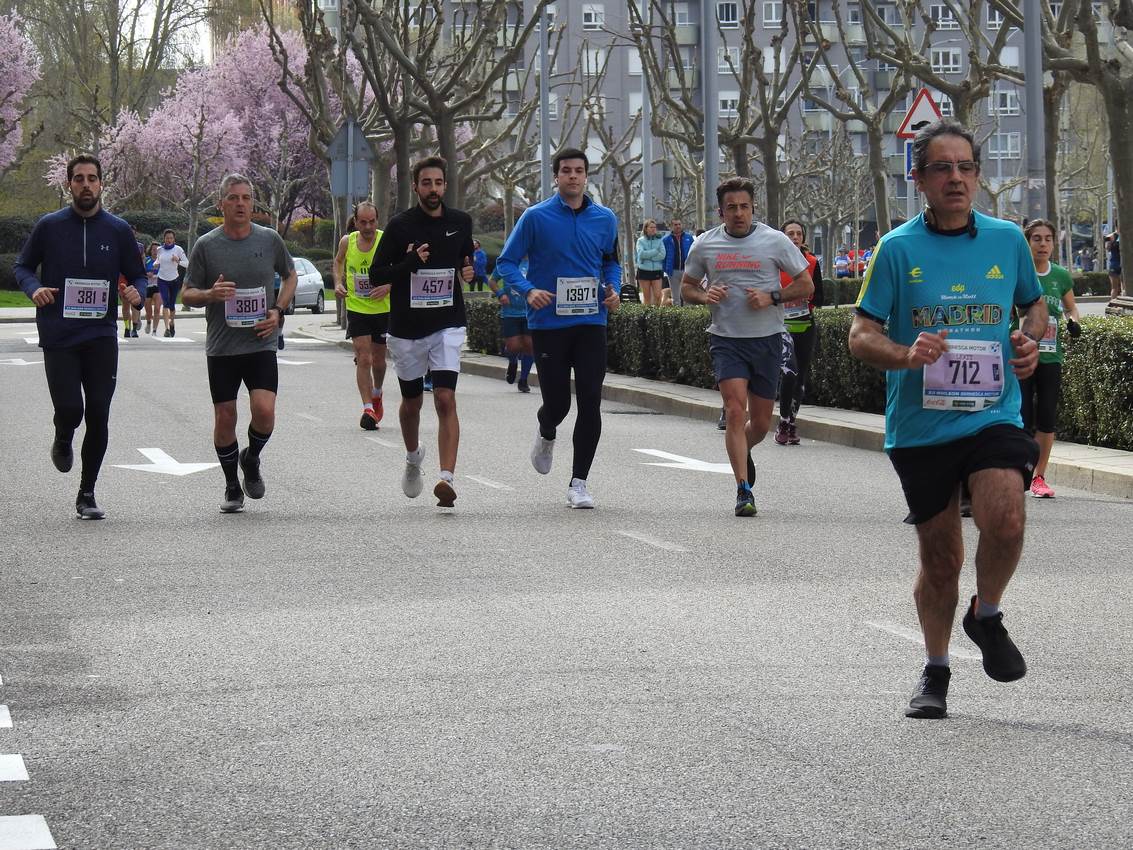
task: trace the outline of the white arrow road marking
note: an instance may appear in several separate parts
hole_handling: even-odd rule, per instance
[[[38,336],[25,336],[23,338],[25,342],[31,345],[38,345],[39,341]]]
[[[141,448],[137,450],[150,460],[150,464],[126,465],[113,465],[119,468],[141,471],[183,476],[213,468],[219,466],[219,463],[182,463],[177,461],[160,448]]]
[[[471,480],[493,489],[508,491],[513,491],[513,488],[505,484],[477,476],[471,475],[465,475],[464,477]]]
[[[57,846],[43,816],[39,815],[22,815],[20,816],[0,816],[0,850],[56,850]]]
[[[9,709],[7,705],[0,705],[0,728],[12,728],[12,723]]]
[[[193,343],[194,340],[184,337],[153,337],[162,344],[167,344],[171,343],[175,344],[180,343]]]
[[[9,359],[0,359],[0,365],[24,366],[40,364],[44,361],[28,361],[21,358],[13,358]]]
[[[920,631],[884,621],[877,622],[871,621],[866,621],[865,625],[902,638],[923,646],[923,636]],[[982,660],[982,656],[966,651],[949,648],[949,654],[954,657],[970,660]]]
[[[670,462],[660,462],[644,463],[649,465],[732,475],[732,469],[730,463],[713,463],[653,449],[635,449],[637,452],[666,459]]]
[[[687,552],[687,549],[676,544],[670,543],[661,539],[633,532],[618,530],[618,534],[653,547],[666,551],[681,553]]]
[[[308,365],[314,361],[294,361],[276,357],[279,364],[290,365]]]
[[[301,345],[305,344],[312,345],[325,345],[329,344],[327,341],[305,337],[285,337],[285,344],[297,344]]]
[[[16,754],[0,754],[0,782],[7,781],[25,781],[29,779],[25,764],[22,755]]]

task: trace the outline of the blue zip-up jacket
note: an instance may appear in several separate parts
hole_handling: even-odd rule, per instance
[[[485,251],[481,248],[474,251],[472,257],[474,273],[474,278],[487,279],[487,256]]]
[[[145,299],[147,279],[135,238],[127,222],[101,209],[93,216],[84,219],[70,206],[40,218],[28,238],[14,267],[17,284],[29,298],[42,286],[58,289],[53,303],[37,309],[36,316],[40,348],[61,349],[102,337],[116,337],[119,277],[124,276]],[[67,278],[106,280],[109,284],[109,301],[105,316],[93,319],[63,318],[65,282]]]
[[[662,242],[665,248],[665,257],[663,263],[663,273],[671,278],[675,267],[677,245],[671,231],[662,238]],[[683,268],[694,239],[692,235],[686,231],[682,231],[680,245],[681,268]],[[674,285],[679,285],[679,281],[673,281]]]
[[[614,212],[584,196],[583,206],[576,212],[557,194],[529,208],[522,214],[497,260],[496,269],[500,277],[525,297],[536,287],[556,294],[559,277],[591,277],[619,292],[623,273],[618,258],[618,223]],[[528,306],[528,326],[533,330],[557,329],[585,324],[606,325],[607,310],[603,303],[606,293],[600,289],[598,313],[589,315],[561,316],[555,313],[555,301],[538,310]],[[529,269],[525,277],[518,265],[524,257],[529,258]]]
[[[663,270],[663,263],[667,253],[661,237],[657,236],[649,237],[643,234],[636,241],[635,264],[638,270],[655,272]]]

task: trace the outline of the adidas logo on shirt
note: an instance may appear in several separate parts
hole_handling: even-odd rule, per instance
[[[985,276],[987,280],[1003,280],[1005,276],[1000,269],[997,264],[992,266]]]

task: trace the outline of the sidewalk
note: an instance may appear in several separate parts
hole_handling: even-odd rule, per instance
[[[1055,487],[1064,486],[1101,495],[1133,499],[1133,453],[1066,442],[1055,441],[1046,476]],[[644,407],[658,412],[716,423],[721,407],[718,391],[608,373],[603,390],[603,399]],[[805,438],[881,452],[884,439],[884,416],[834,408],[802,406],[797,420]],[[503,380],[506,369],[505,358],[466,351],[462,357],[462,372]],[[295,329],[294,333],[320,339],[350,350],[350,342],[343,337],[343,331],[334,323],[322,322]],[[532,371],[530,385],[538,386],[538,374]]]

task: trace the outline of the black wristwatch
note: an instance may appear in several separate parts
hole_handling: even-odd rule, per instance
[[[284,320],[285,314],[285,309],[278,305],[273,305],[272,309],[278,311],[279,317],[279,321],[281,325]]]
[[[770,293],[771,300],[773,305],[780,305],[782,301],[782,296],[781,291],[776,290],[772,290]]]

